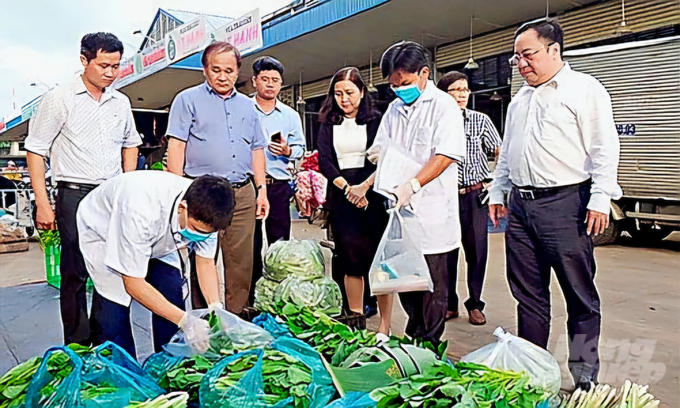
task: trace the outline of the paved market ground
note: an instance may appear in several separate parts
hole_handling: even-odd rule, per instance
[[[622,246],[601,247],[596,250],[598,265],[597,284],[601,293],[604,321],[600,346],[603,364],[600,381],[620,386],[626,377],[641,383],[652,383],[650,391],[663,401],[663,407],[680,407],[680,236],[676,236],[653,248]],[[62,341],[59,316],[58,291],[44,283],[43,254],[36,244],[32,244],[28,252],[0,255],[0,374],[19,362],[43,353],[47,348]],[[489,270],[484,293],[488,325],[479,327],[471,326],[465,314],[447,324],[445,336],[450,342],[450,356],[455,359],[494,340],[492,334],[496,327],[501,326],[512,332],[516,330],[514,302],[509,292],[504,273],[503,235],[493,233],[491,237]],[[564,388],[572,385],[566,369],[566,315],[563,299],[555,281],[553,281],[553,328],[549,347],[563,367]],[[150,318],[148,313],[135,303],[133,307],[134,330],[138,339],[138,355],[142,359],[151,353],[149,332]],[[294,222],[294,237],[323,239],[323,231],[302,221]],[[403,332],[405,316],[401,307],[397,305],[392,327],[396,335]],[[464,274],[459,273],[459,293],[464,301],[467,296]],[[377,328],[377,317],[369,320],[369,327]]]

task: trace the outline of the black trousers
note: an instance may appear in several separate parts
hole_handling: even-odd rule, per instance
[[[131,356],[136,358],[136,351],[130,318],[130,308],[111,301],[103,297],[95,290],[93,294],[92,309],[92,339],[95,346],[108,341],[112,341],[128,352]],[[183,279],[179,269],[152,258],[149,263],[146,281],[161,293],[166,299],[179,308],[185,310],[182,290]],[[175,324],[162,317],[152,314],[152,327],[154,351],[158,352],[162,351],[162,346],[168,343],[179,330]]]
[[[270,245],[281,239],[286,240],[290,240],[291,228],[290,203],[293,196],[293,191],[287,180],[277,180],[272,183],[267,185],[267,196],[270,206],[270,211],[265,223],[268,244]],[[254,302],[254,290],[256,282],[262,277],[263,264],[261,255],[263,239],[262,234],[262,220],[256,220],[254,239],[253,266],[252,283],[250,289],[250,297],[249,302],[252,306]]]
[[[399,293],[402,305],[408,316],[408,320],[406,328],[406,334],[413,338],[421,338],[434,344],[438,344],[444,331],[448,300],[448,279],[447,262],[452,255],[456,261],[460,250],[456,249],[451,252],[442,254],[424,255],[433,281],[434,291],[410,292]]]
[[[543,348],[547,348],[551,322],[551,302],[550,285],[552,268],[555,272],[566,301],[568,316],[567,324],[569,340],[569,366],[576,383],[583,376],[596,381],[599,368],[598,346],[601,322],[600,301],[594,281],[596,269],[592,237],[587,235],[585,222],[590,194],[590,183],[560,188],[558,192],[539,199],[523,199],[515,188],[511,193],[509,203],[510,215],[506,234],[507,272],[511,292],[518,303],[517,310],[519,336],[528,340]]]
[[[60,308],[65,344],[76,343],[84,345],[89,345],[91,341],[86,294],[86,289],[88,274],[86,267],[79,245],[78,233],[76,219],[76,214],[79,203],[91,190],[86,188],[78,190],[68,188],[58,185],[55,216],[61,240],[61,249],[60,272],[61,277],[60,290]]]
[[[477,198],[481,190],[459,195],[459,206],[462,237],[462,244],[467,263],[467,282],[469,297],[464,305],[468,312],[475,309],[483,311],[486,304],[481,299],[486,274],[488,255],[488,205],[480,206]],[[447,263],[449,279],[448,311],[457,311],[459,299],[457,293],[457,289],[458,253],[451,253]]]

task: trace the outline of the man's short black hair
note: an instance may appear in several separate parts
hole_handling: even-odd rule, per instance
[[[464,73],[456,71],[452,71],[447,73],[439,80],[437,84],[437,88],[445,92],[448,92],[449,87],[454,83],[459,80],[463,79],[468,81],[468,76]]]
[[[265,56],[256,60],[253,64],[252,68],[253,70],[253,76],[258,76],[260,72],[265,71],[277,71],[283,78],[284,72],[284,68],[280,61],[275,58],[269,56]]]
[[[227,179],[210,175],[205,175],[195,179],[189,187],[186,192],[183,199],[187,202],[188,216],[196,220],[206,224],[218,230],[224,230],[230,225],[235,204],[235,197],[233,188]]]
[[[121,56],[123,55],[124,47],[121,41],[114,35],[110,33],[100,32],[87,34],[81,39],[81,55],[83,55],[89,63],[91,60],[96,58],[99,51],[103,53],[111,53],[120,52]]]
[[[516,30],[514,39],[523,33],[531,29],[536,31],[539,39],[543,39],[548,40],[549,43],[557,43],[560,47],[560,56],[562,56],[564,48],[564,35],[561,27],[557,20],[543,18],[535,20],[525,23]]]
[[[409,73],[419,73],[425,67],[429,67],[431,58],[428,50],[419,43],[408,41],[402,41],[391,46],[383,53],[380,64],[382,74],[384,78],[388,78],[390,75],[399,70]]]

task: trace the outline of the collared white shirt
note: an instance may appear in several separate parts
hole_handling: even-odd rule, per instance
[[[592,178],[591,198],[587,208],[605,214],[609,213],[611,199],[619,199],[623,193],[617,182],[617,170],[619,159],[619,141],[612,110],[611,99],[603,85],[590,75],[573,71],[566,62],[564,67],[549,81],[537,87],[532,87],[525,83],[509,105],[505,135],[500,156],[494,174],[494,181],[490,189],[490,204],[503,204],[503,193],[509,192],[513,186],[544,188],[577,184]]]
[[[122,173],[122,149],[135,147],[141,145],[142,141],[136,129],[129,99],[124,95],[110,87],[106,88],[99,101],[95,100],[88,91],[80,75],[75,80],[66,86],[53,89],[44,95],[37,110],[29,121],[29,133],[25,142],[25,149],[38,155],[51,157],[51,164],[56,180],[79,183],[96,184]]]
[[[177,208],[192,180],[166,172],[149,170],[125,173],[103,183],[86,196],[80,203],[77,214],[80,247],[90,276],[98,292],[107,299],[122,305],[129,306],[131,299],[124,287],[122,275],[142,278],[146,277],[149,259],[159,259],[179,269],[181,265],[178,250],[190,244],[180,235]],[[217,247],[217,231],[206,240],[193,246],[199,257],[214,258]]]
[[[410,106],[397,99],[391,103],[380,124],[374,145],[369,151],[381,149],[380,144],[389,145],[389,139],[404,148],[423,167],[434,155],[444,155],[459,162],[464,159],[466,152],[466,140],[463,119],[460,109],[453,98],[436,87],[432,81],[428,81],[426,88],[418,99]],[[414,218],[405,218],[408,227],[414,234],[424,254],[438,254],[448,252],[460,246],[461,238],[458,206],[457,163],[453,163],[436,178],[421,188]]]

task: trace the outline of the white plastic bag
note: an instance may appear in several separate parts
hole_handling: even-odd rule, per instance
[[[491,368],[517,372],[524,372],[529,375],[531,384],[555,395],[559,392],[562,382],[560,367],[558,363],[551,353],[526,340],[511,334],[498,327],[493,333],[499,340],[495,343],[489,344],[461,358],[461,361],[481,364]]]
[[[380,242],[369,273],[369,278],[371,294],[376,295],[399,292],[422,291],[433,291],[433,284],[427,264],[421,251],[411,237],[401,214],[394,209],[390,214],[388,225]]]

